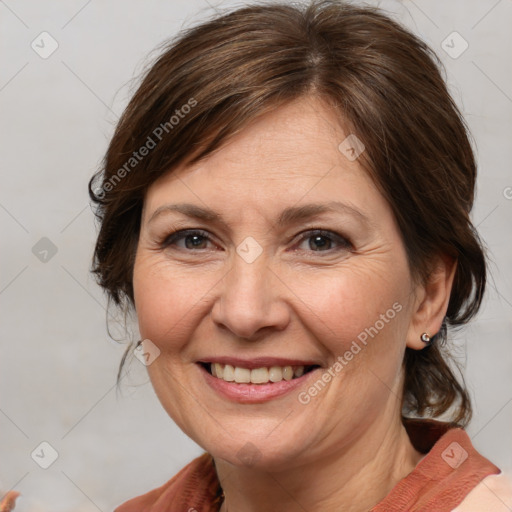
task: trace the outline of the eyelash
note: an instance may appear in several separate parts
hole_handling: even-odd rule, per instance
[[[162,244],[162,248],[167,248],[172,245],[176,244],[176,241],[185,239],[188,236],[200,236],[206,239],[211,242],[211,239],[206,231],[199,230],[193,229],[182,229],[184,230],[179,230],[172,233],[165,238]]]
[[[333,244],[338,244],[339,248],[332,248],[325,250],[312,250],[306,251],[314,253],[319,252],[330,253],[337,250],[349,250],[353,249],[353,246],[347,238],[335,232],[321,229],[311,229],[298,234],[300,237],[296,245],[299,245],[305,241],[314,237],[321,237],[330,239]],[[181,240],[185,240],[186,236],[199,236],[205,239],[205,241],[213,243],[208,232],[196,229],[183,229],[170,234],[165,238],[161,244],[161,248],[168,248],[174,245],[180,250],[197,252],[193,249],[189,249],[182,247],[177,247],[176,243]],[[209,250],[200,248],[198,251],[202,251]]]

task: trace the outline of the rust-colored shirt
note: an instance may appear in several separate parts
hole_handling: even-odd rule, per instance
[[[452,512],[464,512],[466,508],[458,508],[472,491],[482,486],[488,490],[489,486],[479,485],[484,479],[499,473],[499,469],[476,451],[465,431],[437,421],[407,420],[405,425],[411,441],[417,450],[427,454],[409,475],[397,483],[388,495],[380,502],[372,508],[371,512]],[[118,507],[115,512],[218,512],[220,505],[219,495],[220,487],[212,458],[208,453],[204,453],[189,464],[164,485],[142,496],[133,499]],[[499,510],[493,508],[481,508],[479,512],[490,511]]]

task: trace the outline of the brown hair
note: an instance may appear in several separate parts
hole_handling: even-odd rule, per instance
[[[301,96],[316,95],[339,113],[340,121],[365,144],[364,166],[393,209],[404,242],[413,276],[426,280],[435,254],[446,254],[458,260],[457,268],[445,322],[433,345],[422,351],[406,349],[403,414],[436,417],[449,412],[453,421],[464,425],[472,415],[468,393],[452,372],[443,349],[447,327],[465,324],[479,309],[485,288],[486,268],[483,248],[469,218],[474,198],[476,167],[465,124],[443,81],[440,62],[426,44],[375,8],[351,6],[340,1],[326,0],[299,7],[284,3],[249,6],[221,16],[186,31],[166,48],[149,70],[120,119],[104,160],[103,168],[90,180],[89,191],[101,225],[94,253],[93,271],[113,302],[119,306],[133,306],[132,275],[145,191],[157,178],[183,163],[193,164],[219,148],[250,121]]]

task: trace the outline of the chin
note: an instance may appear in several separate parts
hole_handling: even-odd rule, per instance
[[[236,437],[232,437],[227,433],[215,442],[198,443],[216,459],[220,459],[237,467],[267,471],[280,471],[297,463],[297,458],[302,456],[309,446],[307,440],[291,434],[288,427],[286,433],[277,435],[263,436],[259,439],[250,429],[246,432],[238,431]]]

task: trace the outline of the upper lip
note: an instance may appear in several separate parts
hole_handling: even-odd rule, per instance
[[[218,357],[204,358],[196,362],[201,363],[217,363],[225,365],[228,364],[237,367],[252,369],[276,366],[282,367],[289,366],[320,366],[320,362],[313,360],[302,360],[293,358],[261,357],[255,357],[250,359],[246,359],[228,356],[216,356]]]

